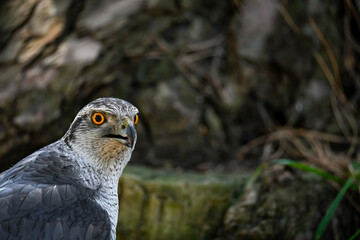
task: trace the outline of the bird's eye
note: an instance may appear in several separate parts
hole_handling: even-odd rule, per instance
[[[105,119],[104,115],[101,113],[97,113],[99,112],[95,113],[92,115],[92,119],[93,123],[97,125],[102,125],[100,124],[104,123]]]
[[[138,115],[135,115],[134,120],[134,124],[136,125],[137,124],[139,119]]]

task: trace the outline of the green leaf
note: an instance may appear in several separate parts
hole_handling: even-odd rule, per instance
[[[241,197],[244,191],[249,188],[249,186],[255,182],[258,177],[263,169],[270,164],[267,162],[264,163],[260,164],[260,166],[258,166],[254,172],[242,188],[238,196],[234,199],[234,203],[237,203]]]
[[[351,164],[355,172],[358,173],[360,172],[360,163],[359,163],[352,161]]]
[[[355,179],[355,177],[353,176],[348,179],[343,187],[334,200],[331,204],[316,230],[314,238],[315,240],[319,240],[321,238],[334,214],[339,204],[344,196],[346,192],[352,185],[352,183]]]
[[[355,172],[356,178],[359,182],[360,180],[360,163],[359,163],[352,161],[351,164]]]
[[[358,229],[356,233],[352,236],[348,239],[350,240],[354,240],[360,233],[360,229]]]
[[[309,165],[304,163],[300,163],[300,162],[288,159],[277,159],[279,160],[274,160],[273,163],[277,164],[281,164],[289,166],[302,170],[309,172],[314,173],[319,176],[324,178],[335,182],[341,185],[343,185],[345,184],[345,180],[327,172],[315,167]],[[358,189],[359,188],[355,185],[353,184],[349,187],[353,190],[357,191]]]
[[[249,187],[258,177],[262,170],[267,166],[268,166],[268,163],[262,163],[255,171],[249,179],[245,185],[245,189]]]

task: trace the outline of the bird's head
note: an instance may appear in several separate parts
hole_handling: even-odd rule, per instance
[[[125,164],[129,160],[136,143],[137,137],[135,126],[138,120],[138,109],[128,102],[117,98],[100,98],[91,102],[80,110],[63,139],[67,145],[71,147],[75,151],[87,158],[103,163],[117,163],[119,159]]]

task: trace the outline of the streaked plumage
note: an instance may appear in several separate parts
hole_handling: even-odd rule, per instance
[[[10,169],[0,174],[0,239],[115,239],[116,226],[118,215],[118,205],[117,184],[123,170],[130,158],[136,142],[136,134],[133,121],[138,111],[134,106],[123,100],[112,98],[100,98],[90,103],[79,112],[69,129],[63,138],[35,152],[22,160]],[[91,118],[96,111],[105,117],[105,122],[97,126]]]

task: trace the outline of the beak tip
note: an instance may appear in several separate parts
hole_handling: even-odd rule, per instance
[[[133,125],[132,124],[128,124],[127,129],[126,128],[127,135],[129,139],[127,140],[125,145],[130,148],[133,149],[135,144],[137,135],[136,136],[136,131]]]

